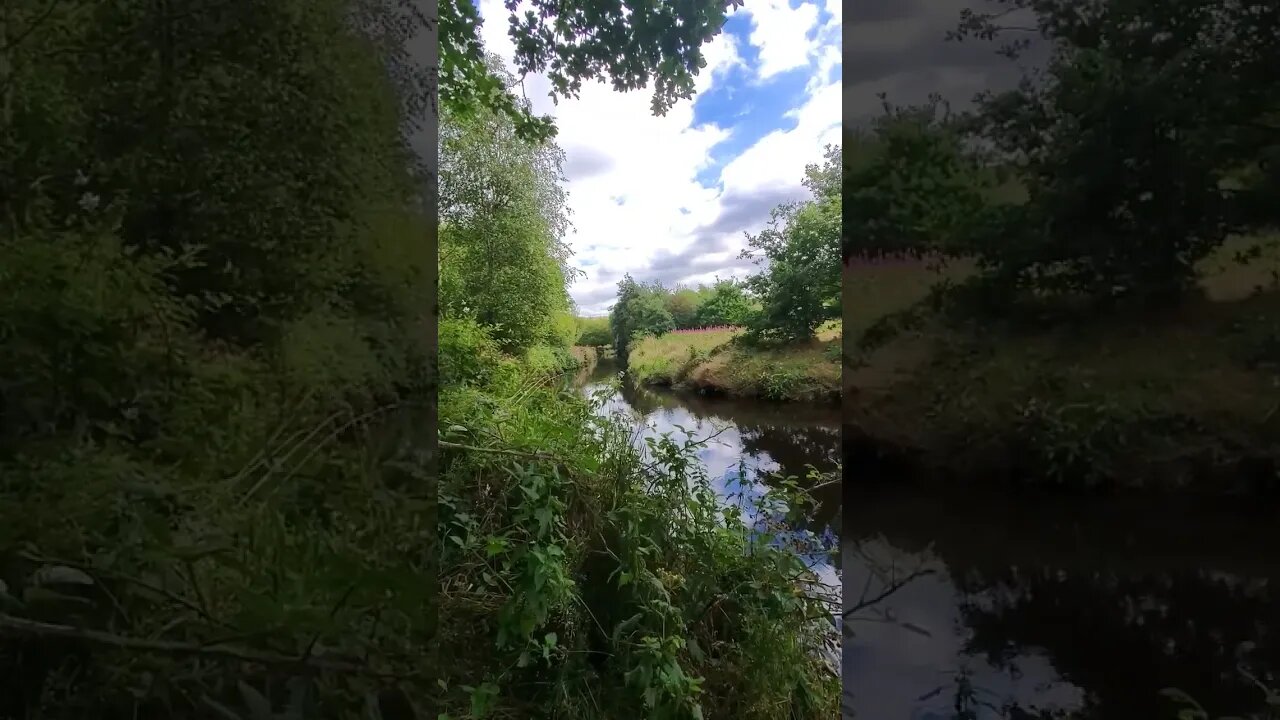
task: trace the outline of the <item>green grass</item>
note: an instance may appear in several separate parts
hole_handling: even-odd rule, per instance
[[[976,266],[972,260],[958,259],[935,271],[927,268],[924,262],[857,264],[845,267],[842,299],[844,319],[851,338],[856,338],[877,320],[887,315],[904,310],[923,299],[933,287],[946,280],[958,282],[972,276]],[[1202,286],[1210,299],[1221,301],[1241,299],[1258,290],[1273,285],[1280,270],[1280,233],[1254,237],[1233,237],[1214,253],[1200,263]],[[1236,256],[1257,245],[1261,253],[1257,259],[1245,264],[1236,261]]]
[[[851,337],[857,337],[879,318],[904,310],[924,298],[935,285],[944,280],[960,281],[973,272],[973,261],[957,260],[935,271],[927,268],[923,262],[911,262],[846,265],[843,272],[842,305],[844,321]]]
[[[813,341],[777,348],[760,348],[741,346],[731,342],[738,331],[711,331],[700,333],[668,334],[661,337],[644,338],[631,349],[627,368],[635,381],[646,384],[679,386],[717,394],[788,401],[830,400],[839,397],[841,369],[838,355],[841,339],[840,321],[830,321],[820,327]]]
[[[949,326],[936,317],[865,352],[855,352],[845,373],[846,421],[852,428],[885,444],[919,451],[926,462],[974,477],[1012,472],[1058,483],[1114,482],[1131,485],[1179,487],[1203,483],[1220,490],[1249,474],[1240,470],[1280,459],[1280,360],[1280,293],[1271,280],[1280,263],[1273,236],[1267,236],[1263,257],[1245,266],[1233,257],[1254,242],[1237,238],[1202,263],[1204,296],[1160,313],[1124,310],[1086,322],[1015,332],[992,323],[970,328]],[[923,297],[934,278],[924,271],[897,269],[866,273],[868,288],[856,290],[880,316],[858,318],[862,327]],[[869,286],[874,282],[893,290],[878,298]]]

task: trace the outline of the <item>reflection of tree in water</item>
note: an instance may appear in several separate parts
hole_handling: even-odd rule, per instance
[[[1248,583],[1203,573],[1159,574],[1136,577],[1075,574],[1046,567],[1019,569],[1011,567],[993,575],[979,572],[952,573],[953,580],[964,595],[960,610],[971,635],[965,650],[985,657],[994,666],[1016,672],[1015,656],[1035,647],[1047,652],[1059,673],[1094,696],[1090,718],[1164,717],[1169,710],[1159,697],[1159,690],[1172,686],[1188,691],[1202,703],[1222,714],[1243,714],[1262,710],[1262,696],[1238,671],[1239,665],[1273,672],[1280,668],[1280,643],[1269,642],[1278,607],[1264,582]]]
[[[1280,599],[1267,583],[1275,568],[1248,560],[1273,543],[1258,542],[1244,522],[1236,521],[1242,542],[1233,542],[1208,520],[1178,522],[1176,514],[1137,529],[1145,521],[1133,514],[1129,527],[1116,529],[1114,517],[1103,527],[1084,520],[1065,526],[1046,497],[1041,505],[1025,505],[1022,519],[1008,514],[1010,507],[980,509],[952,498],[931,503],[913,497],[907,513],[856,501],[846,511],[857,511],[853,525],[891,527],[891,547],[908,556],[932,558],[957,591],[956,606],[967,636],[958,665],[973,657],[1017,678],[1019,657],[1046,657],[1060,677],[1084,691],[1087,705],[1069,714],[1042,715],[1033,710],[1002,707],[1001,718],[1065,717],[1098,719],[1175,718],[1176,710],[1159,693],[1170,686],[1188,692],[1215,716],[1249,716],[1264,710],[1265,696],[1241,670],[1251,671],[1263,682],[1274,686],[1280,669],[1280,641],[1274,630],[1280,617]],[[1195,556],[1174,537],[1192,537]],[[1233,568],[1231,573],[1205,571],[1204,567]],[[859,578],[846,579],[846,595],[852,589]],[[1154,529],[1162,524],[1170,529],[1168,538]]]
[[[837,467],[839,460],[839,444],[840,436],[838,428],[817,426],[797,427],[758,424],[756,425],[738,425],[745,453],[754,456],[769,455],[779,466],[780,474],[802,477],[807,473],[807,465],[812,465],[820,471],[829,471]]]

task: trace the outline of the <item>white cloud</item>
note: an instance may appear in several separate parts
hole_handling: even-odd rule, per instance
[[[766,187],[799,189],[805,166],[818,161],[823,146],[840,143],[842,89],[839,80],[819,86],[811,93],[804,105],[789,112],[788,116],[796,121],[796,126],[788,130],[774,130],[725,166],[721,174],[726,192],[737,191],[744,192],[754,188]]]
[[[554,115],[559,130],[557,141],[568,157],[566,183],[574,228],[568,239],[586,276],[570,288],[584,314],[602,314],[612,302],[617,282],[626,271],[641,280],[660,278],[666,282],[706,282],[717,276],[743,276],[750,266],[735,258],[744,245],[742,230],[758,230],[762,221],[743,229],[726,220],[726,210],[763,219],[778,198],[800,196],[804,164],[819,160],[823,142],[838,142],[840,115],[839,82],[825,82],[838,61],[838,23],[832,43],[829,23],[809,40],[805,35],[817,27],[817,5],[805,5],[793,11],[781,0],[772,11],[756,7],[752,19],[783,23],[787,35],[799,41],[803,54],[788,54],[777,41],[779,26],[773,25],[766,39],[757,40],[758,28],[749,38],[768,67],[814,66],[815,74],[804,103],[776,122],[795,128],[770,132],[721,168],[719,182],[702,185],[697,176],[713,166],[712,149],[734,136],[739,113],[729,111],[695,128],[693,101],[680,101],[663,118],[651,115],[649,89],[617,94],[605,83],[585,84],[579,98],[552,104],[546,95],[550,84],[541,76],[526,77],[524,87],[537,112]],[[734,67],[742,68],[744,51],[735,35],[723,32],[703,49],[708,64],[695,81],[699,93],[724,85]],[[481,31],[487,48],[510,61],[514,53],[501,0],[480,0],[481,15],[490,19]],[[755,199],[758,209],[743,203]]]
[[[819,14],[817,5],[805,3],[793,8],[787,0],[754,0],[743,11],[751,15],[754,27],[750,37],[750,42],[759,49],[760,64],[757,69],[758,77],[763,80],[789,70],[807,66],[818,42],[807,37],[817,26]]]

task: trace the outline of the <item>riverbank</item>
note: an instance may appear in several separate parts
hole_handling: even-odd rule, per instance
[[[492,717],[547,716],[621,718],[647,706],[666,716],[772,720],[778,707],[796,707],[798,718],[832,717],[840,688],[824,654],[828,641],[810,622],[830,610],[828,598],[795,594],[794,576],[808,571],[802,557],[751,533],[743,517],[726,518],[694,447],[666,438],[654,439],[654,458],[643,458],[627,422],[598,412],[591,400],[568,392],[529,360],[547,355],[541,350],[519,358],[503,354],[487,330],[465,320],[444,318],[440,326],[442,384],[439,395],[439,654],[442,658],[440,710],[460,718],[482,703]],[[585,360],[591,353],[564,350],[561,354]]]
[[[733,342],[742,330],[732,329],[672,333],[640,340],[630,350],[627,369],[634,382],[643,385],[666,386],[709,394],[793,402],[839,402],[841,370],[839,358],[841,331],[839,322],[829,322],[820,329],[816,338],[807,343],[774,348],[755,348]]]
[[[1205,268],[1204,296],[1167,311],[1119,310],[1106,316],[1017,329],[988,322],[966,324],[930,313],[883,338],[867,332],[850,344],[845,375],[846,439],[865,453],[897,459],[900,472],[950,481],[1002,480],[1072,486],[1248,492],[1278,491],[1280,460],[1280,290],[1256,291],[1262,272],[1223,265]]]

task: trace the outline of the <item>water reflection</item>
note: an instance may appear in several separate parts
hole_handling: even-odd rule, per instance
[[[933,488],[916,490],[864,490],[846,498],[843,560],[847,617],[843,657],[847,707],[859,718],[1089,718],[1126,720],[1177,717],[1159,690],[1173,686],[1189,692],[1216,717],[1261,712],[1265,697],[1240,669],[1274,686],[1280,666],[1280,639],[1274,635],[1280,611],[1274,583],[1280,572],[1273,554],[1280,535],[1272,515],[1194,500],[1178,502],[1115,498],[1099,500],[1002,493],[963,493]]]
[[[624,382],[604,400],[600,413],[630,415],[642,424],[641,437],[658,437],[668,432],[675,441],[716,437],[698,451],[698,458],[705,467],[714,490],[726,501],[750,509],[764,489],[754,481],[761,472],[806,477],[810,466],[821,472],[830,472],[840,465],[840,409],[821,405],[767,403],[640,388]],[[838,481],[816,490],[817,508],[801,523],[816,535],[798,548],[838,606],[840,580],[832,557],[838,545],[840,494]],[[607,360],[600,362],[589,375],[578,380],[583,393],[597,393],[618,380],[619,366]]]

